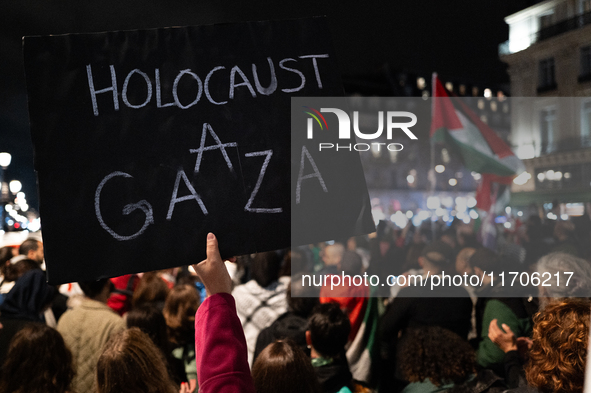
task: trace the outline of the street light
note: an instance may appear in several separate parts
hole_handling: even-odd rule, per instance
[[[12,180],[9,184],[9,188],[12,194],[16,194],[22,189],[22,185],[20,181],[16,180]]]
[[[0,154],[0,165],[4,170],[10,165],[11,161],[11,156],[9,153],[3,152],[1,153]]]
[[[0,172],[0,201],[2,210],[0,216],[1,221],[0,226],[0,230],[4,230],[5,220],[5,202],[7,202],[9,198],[9,191],[8,184],[5,189],[5,182],[4,180],[5,172],[11,161],[11,154],[4,152],[0,152],[0,166],[2,169]]]

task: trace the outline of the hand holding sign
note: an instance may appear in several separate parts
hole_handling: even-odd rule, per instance
[[[199,263],[192,265],[195,271],[203,283],[209,296],[219,293],[232,293],[232,281],[220,254],[217,239],[213,233],[208,233],[207,237],[206,250],[207,258]]]

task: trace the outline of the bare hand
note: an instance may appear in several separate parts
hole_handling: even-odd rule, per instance
[[[231,293],[232,289],[232,283],[231,279],[219,252],[218,243],[217,239],[213,233],[209,233],[207,237],[207,243],[206,252],[207,258],[199,263],[192,266],[204,285],[209,296],[217,293]]]
[[[517,341],[516,337],[508,325],[502,324],[504,331],[498,327],[498,319],[493,319],[489,325],[488,336],[491,340],[494,343],[504,352],[506,353],[513,350],[518,350]]]

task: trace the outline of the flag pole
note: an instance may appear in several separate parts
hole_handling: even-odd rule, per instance
[[[436,173],[434,169],[435,165],[435,147],[430,135],[429,134],[430,146],[430,163],[429,174],[431,174],[430,178],[430,196],[433,197],[435,193],[436,185]],[[437,77],[437,73],[433,71],[432,78],[432,92],[431,96],[432,102],[432,110],[431,112],[433,117],[435,106],[436,87]],[[436,241],[436,224],[431,217],[431,221],[432,241]]]

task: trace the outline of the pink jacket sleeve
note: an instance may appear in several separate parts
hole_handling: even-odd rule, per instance
[[[196,360],[199,388],[200,393],[218,392],[229,393],[256,393],[247,360],[247,348],[244,333],[239,319],[237,315],[234,298],[230,294],[220,293],[208,297],[200,306],[196,314],[195,331]]]

